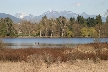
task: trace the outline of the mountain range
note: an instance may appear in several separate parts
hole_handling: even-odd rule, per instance
[[[42,15],[36,16],[35,16],[31,14],[21,13],[22,12],[17,13],[13,16],[9,14],[1,13],[0,14],[0,18],[10,17],[15,23],[17,23],[21,21],[22,19],[33,20],[31,21],[36,20],[38,21],[42,19],[42,17],[46,15],[48,19],[49,18],[58,18],[59,16],[63,16],[69,19],[70,17],[74,17],[76,19],[78,15],[80,15],[84,17],[84,18],[93,17],[95,18],[97,15],[91,15],[87,14],[84,12],[80,14],[73,13],[72,11],[59,11],[61,12],[51,10],[46,12],[45,11]],[[105,22],[106,21],[106,17],[102,17],[102,21]]]
[[[21,19],[18,18],[9,14],[1,13],[0,14],[0,18],[4,18],[8,17],[13,20],[13,22],[17,23],[20,22]]]

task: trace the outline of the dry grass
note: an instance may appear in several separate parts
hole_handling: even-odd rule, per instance
[[[2,48],[2,50],[0,50],[0,60],[7,61],[26,61],[27,63],[28,59],[34,58],[34,60],[37,58],[41,57],[41,59],[45,62],[49,64],[56,62],[59,60],[59,62],[65,62],[78,59],[83,60],[88,60],[88,59],[96,61],[96,59],[104,60],[108,60],[108,43],[103,43],[99,44],[95,43],[93,43],[89,44],[79,45],[75,48],[26,48],[14,49],[6,48]]]
[[[83,72],[84,70],[82,69],[85,69],[85,72],[86,72],[90,70],[89,66],[90,68],[91,66],[91,72],[106,72],[101,70],[100,71],[96,70],[92,70],[96,68],[97,69],[101,67],[94,67],[92,68],[92,66],[99,66],[97,65],[101,63],[102,68],[103,69],[107,70],[107,68],[102,65],[102,63],[103,65],[106,61],[107,63],[106,67],[108,64],[108,43],[92,43],[90,44],[79,45],[75,48],[22,48],[18,49],[2,48],[0,51],[0,60],[4,62],[0,62],[1,64],[0,63],[2,69],[0,69],[2,72],[6,72],[4,68],[8,68],[12,71],[8,71],[10,72],[17,72],[17,71],[21,72],[52,72],[67,72],[65,68],[69,69],[69,72],[76,72],[74,71],[80,72],[80,68],[82,71]],[[12,66],[8,66],[12,64]],[[7,70],[9,69],[5,69]],[[14,70],[18,70],[16,71]],[[13,68],[15,69],[12,69]],[[60,71],[57,71],[58,70]]]
[[[77,60],[72,64],[69,62],[63,62],[59,64],[59,65],[55,63],[50,65],[50,67],[47,67],[45,63],[42,63],[39,67],[39,65],[36,64],[38,63],[31,64],[33,63],[21,62],[0,62],[0,72],[108,72],[108,67],[107,69],[108,65],[108,61],[103,61],[103,60],[99,62],[101,63],[95,63],[92,61],[91,60],[88,62],[84,60]]]

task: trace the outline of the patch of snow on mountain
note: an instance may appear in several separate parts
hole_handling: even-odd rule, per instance
[[[29,16],[29,14],[18,12],[20,13],[16,13],[15,16],[15,17],[20,18],[24,18],[25,16]]]

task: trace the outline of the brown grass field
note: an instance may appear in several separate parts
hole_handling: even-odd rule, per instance
[[[88,44],[78,45],[77,47],[73,48],[41,48],[24,48],[16,49],[6,48],[2,48],[2,46],[0,46],[0,72],[108,72],[108,43],[92,43]]]

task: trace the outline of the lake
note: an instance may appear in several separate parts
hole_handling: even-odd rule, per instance
[[[2,41],[7,44],[8,44],[8,47],[15,48],[24,48],[31,47],[35,48],[46,47],[60,47],[65,46],[72,47],[76,45],[77,44],[94,43],[92,42],[94,42],[94,38],[3,38]],[[101,38],[100,41],[103,42],[108,42],[108,38]]]

